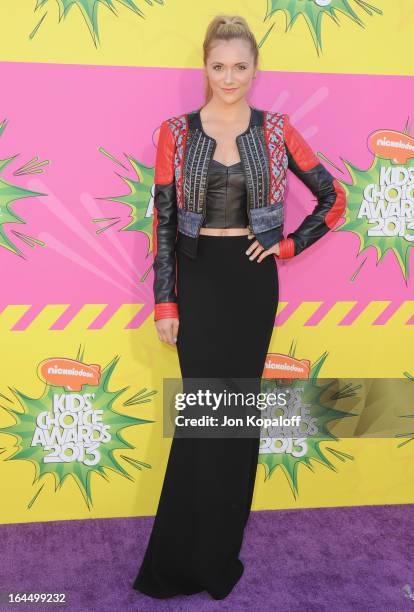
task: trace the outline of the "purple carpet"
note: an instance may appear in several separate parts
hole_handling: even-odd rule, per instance
[[[211,610],[249,610],[294,612],[359,611],[379,610],[384,611],[414,610],[414,505],[381,506],[265,511],[251,512],[240,557],[245,565],[244,575],[229,596],[221,601],[214,600],[206,593],[163,600],[154,600],[133,590],[131,585],[142,559],[154,517],[112,519],[100,519],[0,525],[1,543],[0,589],[2,596],[0,611],[16,609],[96,611]],[[9,592],[66,592],[67,604],[6,604],[3,594]]]

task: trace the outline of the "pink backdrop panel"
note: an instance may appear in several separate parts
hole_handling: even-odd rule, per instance
[[[24,220],[25,224],[9,223],[1,226],[6,235],[22,252],[22,256],[0,247],[1,264],[5,280],[0,304],[32,304],[35,309],[53,303],[68,303],[75,309],[86,303],[104,303],[115,307],[121,303],[137,302],[146,304],[145,317],[152,312],[152,271],[142,280],[151,263],[148,238],[144,232],[121,230],[131,221],[130,209],[126,204],[109,199],[128,195],[129,189],[126,180],[138,180],[130,159],[150,168],[154,165],[158,127],[162,120],[172,115],[195,109],[203,105],[203,78],[200,70],[12,63],[2,63],[1,68],[2,95],[0,101],[0,122],[7,118],[7,125],[0,139],[0,159],[18,155],[1,173],[2,181],[48,195],[17,199],[11,206],[12,211]],[[367,146],[368,134],[379,129],[403,130],[409,114],[412,82],[408,77],[265,72],[258,76],[249,101],[255,106],[289,113],[291,120],[315,150],[324,154],[336,167],[323,162],[338,179],[351,182],[342,160],[349,161],[360,169],[368,169],[373,157]],[[293,260],[278,263],[281,286],[280,299],[295,304],[309,300],[332,304],[339,300],[385,300],[402,301],[412,294],[412,279],[406,284],[394,254],[390,251],[378,265],[373,247],[357,258],[359,238],[351,232],[333,232]],[[285,233],[294,229],[315,204],[313,195],[289,172]],[[35,156],[50,161],[42,173],[14,175],[15,171]],[[17,236],[14,230],[47,243],[45,247],[31,247]],[[151,201],[149,181],[141,198]],[[353,281],[352,276],[364,258],[368,259]],[[112,227],[99,233],[98,229],[112,223]],[[106,221],[93,222],[98,217]]]

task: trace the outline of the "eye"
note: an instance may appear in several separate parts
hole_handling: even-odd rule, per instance
[[[222,67],[219,65],[217,65],[213,67],[213,70],[219,69]]]
[[[245,65],[241,65],[238,67],[242,70],[246,70],[247,68],[247,66]]]

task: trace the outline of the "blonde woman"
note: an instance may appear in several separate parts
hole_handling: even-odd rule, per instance
[[[261,110],[250,105],[247,100],[258,66],[258,46],[246,20],[239,16],[218,15],[209,23],[204,43],[204,67],[206,83],[206,101],[201,108],[163,121],[160,128],[155,169],[154,220],[153,224],[155,323],[160,340],[176,346],[183,379],[243,380],[242,389],[259,392],[262,373],[273,330],[279,295],[277,260],[297,256],[330,230],[344,211],[345,191],[320,162],[308,144],[290,122],[287,114]],[[174,434],[165,476],[153,527],[143,561],[133,588],[156,599],[206,591],[215,599],[225,599],[241,577],[244,567],[239,557],[245,527],[251,507],[260,441],[260,429],[245,437],[184,437]],[[294,232],[283,237],[284,203],[288,169],[295,173],[318,199],[317,205]]]

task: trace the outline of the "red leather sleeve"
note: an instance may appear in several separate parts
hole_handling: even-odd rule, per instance
[[[160,127],[157,148],[155,167],[154,183],[159,184],[168,184],[174,181],[174,159],[175,143],[173,135],[166,121],[163,121]]]

